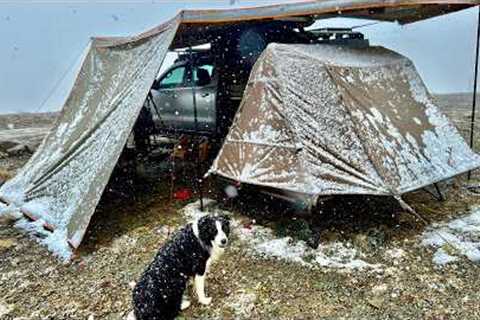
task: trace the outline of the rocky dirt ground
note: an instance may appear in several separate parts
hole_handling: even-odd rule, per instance
[[[207,282],[207,293],[214,298],[211,306],[202,306],[195,302],[179,319],[473,319],[480,319],[480,268],[475,256],[452,240],[440,248],[425,245],[425,236],[443,222],[451,222],[480,208],[479,182],[478,177],[467,185],[463,176],[442,187],[448,199],[442,203],[423,191],[410,194],[405,198],[427,222],[405,213],[394,202],[370,198],[332,199],[325,203],[323,212],[314,218],[293,218],[273,201],[261,201],[256,196],[242,195],[227,202],[210,203],[207,212],[224,211],[232,214],[235,227],[232,242],[222,261],[214,266]],[[172,200],[168,175],[161,175],[137,185],[132,196],[120,196],[112,191],[105,194],[93,218],[84,242],[70,263],[62,263],[30,237],[7,225],[0,225],[0,319],[124,319],[131,309],[131,286],[170,234],[197,213],[195,198],[185,201]],[[470,218],[469,233],[457,234],[460,243],[467,243],[472,252],[480,247],[480,222]],[[4,176],[11,176],[28,158],[27,154],[0,160]],[[440,249],[457,259],[443,265],[432,262]],[[177,181],[176,188],[189,187],[189,178]],[[312,249],[306,243],[319,247]]]
[[[180,317],[187,319],[459,319],[480,319],[479,265],[469,260],[454,248],[444,247],[452,254],[458,256],[458,260],[442,266],[432,263],[435,249],[422,245],[422,235],[426,227],[422,222],[403,212],[394,205],[356,199],[352,199],[336,212],[325,215],[326,224],[308,220],[303,224],[294,223],[288,216],[274,218],[272,209],[265,209],[262,214],[252,213],[245,215],[245,209],[234,200],[229,203],[207,207],[208,211],[225,210],[233,213],[235,225],[232,243],[221,262],[214,266],[207,283],[207,293],[214,298],[212,305],[204,306],[195,303]],[[93,219],[87,236],[72,262],[63,264],[28,236],[8,226],[0,226],[0,319],[123,319],[131,308],[131,286],[168,236],[188,220],[183,210],[188,203],[171,200],[167,186],[158,184],[146,194],[139,193],[136,200],[121,199],[107,193]],[[439,203],[426,193],[420,192],[410,195],[407,199],[421,215],[432,222],[449,221],[468,212],[473,205],[480,205],[480,197],[464,189],[459,179],[448,191],[448,200]],[[274,239],[286,239],[287,247],[275,252],[261,251],[256,238],[263,240],[262,230],[271,230]],[[319,236],[320,248],[311,252],[295,254],[306,247],[301,240],[306,230]],[[314,253],[319,250],[335,264],[316,264]],[[355,257],[350,256],[345,250],[353,250]]]
[[[10,114],[0,115],[0,170],[9,171],[11,166],[15,167],[10,158],[13,156],[15,158],[24,157],[36,149],[41,142],[55,120],[57,113],[47,112],[49,113],[32,113]]]

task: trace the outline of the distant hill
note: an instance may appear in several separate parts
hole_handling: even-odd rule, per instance
[[[0,114],[0,130],[16,128],[14,129],[19,129],[35,127],[37,128],[50,127],[56,119],[58,112],[46,112],[42,113],[22,113]],[[466,121],[469,117],[472,104],[472,93],[451,93],[449,94],[434,94],[432,95],[438,105],[442,109],[451,117],[456,120]],[[480,94],[477,94],[478,112],[478,119],[480,119]]]
[[[449,94],[432,94],[440,107],[444,109],[454,108],[457,109],[471,109],[472,103],[472,99],[473,93],[453,93]],[[477,104],[480,104],[480,98],[480,94],[477,93]],[[478,110],[480,110],[480,105],[479,106]]]
[[[58,114],[57,112],[46,112],[42,113],[24,113],[0,114],[0,130],[7,129],[18,129],[35,127],[39,128],[44,127],[50,127],[55,120]]]

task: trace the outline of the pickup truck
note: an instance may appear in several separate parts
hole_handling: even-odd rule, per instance
[[[135,145],[141,150],[149,141],[150,135],[155,134],[170,136],[177,136],[183,134],[206,136],[219,142],[226,136],[239,105],[253,65],[268,44],[272,42],[289,43],[332,43],[352,46],[364,46],[369,44],[362,34],[348,29],[320,29],[306,32],[302,27],[298,32],[294,27],[299,25],[281,23],[271,23],[258,25],[248,25],[243,28],[232,30],[230,34],[224,30],[222,34],[231,35],[211,39],[209,49],[185,49],[178,52],[178,59],[155,80],[134,128]]]

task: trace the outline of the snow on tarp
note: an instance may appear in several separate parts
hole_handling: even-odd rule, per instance
[[[210,172],[243,183],[265,186],[313,196],[339,194],[399,195],[451,177],[480,166],[480,156],[472,152],[453,124],[435,106],[411,61],[396,53],[380,47],[354,48],[330,45],[298,45],[270,44],[254,66],[241,104],[229,133]]]
[[[47,136],[37,151],[17,176],[0,188],[0,195],[3,200],[19,208],[38,220],[33,223],[18,221],[17,226],[41,234],[45,237],[40,240],[53,251],[64,258],[68,258],[71,252],[68,243],[74,247],[78,246],[85,232],[91,217],[131,130],[148,91],[160,67],[175,34],[178,23],[176,19],[150,37],[127,42],[122,39],[115,41],[111,39],[93,39],[73,88],[54,127]],[[42,227],[45,223],[53,227],[53,233],[44,231]]]

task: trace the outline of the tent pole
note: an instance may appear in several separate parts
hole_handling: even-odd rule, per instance
[[[474,82],[473,93],[472,110],[471,117],[470,140],[470,147],[473,151],[474,145],[474,129],[475,121],[476,103],[477,81],[478,72],[479,52],[480,25],[480,6],[478,6],[477,32],[476,39],[476,50],[475,59]],[[472,179],[471,178],[472,171],[468,171],[468,180]]]
[[[170,156],[171,168],[171,179],[170,196],[170,200],[171,202],[174,198],[175,186],[175,173],[176,169],[175,162],[175,147],[176,145],[174,143],[174,148],[171,158]]]
[[[196,155],[196,182],[198,189],[200,199],[200,211],[204,211],[203,198],[202,181],[200,177],[200,173],[199,144],[198,137],[195,137],[194,142],[194,147]],[[194,115],[194,119],[195,133],[198,134],[198,126],[197,107],[196,98],[195,85],[194,72],[196,67],[194,64],[192,47],[189,47],[189,51],[191,70],[191,77],[192,91],[193,99]]]

